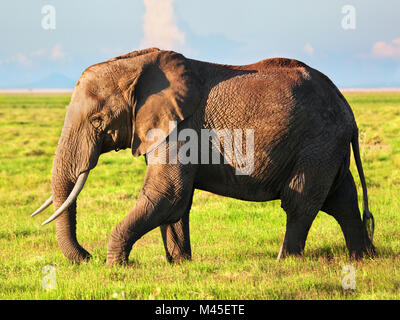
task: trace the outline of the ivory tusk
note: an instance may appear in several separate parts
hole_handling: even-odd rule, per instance
[[[32,215],[31,213],[31,217],[32,217],[39,213],[43,211],[53,203],[52,196],[51,196],[35,211]]]
[[[89,171],[80,174],[74,187],[70,194],[63,204],[58,208],[54,214],[41,224],[44,225],[54,220],[66,210],[76,199],[83,188],[89,173]]]

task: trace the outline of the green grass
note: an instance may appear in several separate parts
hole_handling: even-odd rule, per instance
[[[349,261],[342,233],[339,226],[333,218],[321,212],[317,217],[309,233],[304,258],[290,258],[279,262],[275,260],[285,231],[285,215],[278,201],[263,203],[245,202],[196,191],[191,212],[191,233],[193,261],[175,265],[167,264],[159,229],[153,230],[135,244],[130,257],[134,265],[130,267],[117,266],[110,268],[105,266],[107,240],[112,228],[122,219],[134,204],[144,179],[145,167],[143,158],[133,158],[129,150],[103,155],[90,176],[79,198],[77,232],[79,241],[94,255],[90,262],[77,265],[71,264],[61,253],[55,239],[55,223],[43,227],[39,224],[50,214],[51,209],[34,218],[29,215],[50,195],[50,172],[53,158],[70,95],[0,95],[0,259],[0,299],[258,299],[400,299],[400,219],[400,93],[354,93],[345,95],[354,111],[360,131],[362,157],[370,195],[370,206],[376,221],[375,244],[379,253],[375,259],[358,262]],[[356,290],[344,290],[341,285],[343,276],[341,267],[352,264],[356,271]],[[56,273],[56,290],[42,289],[42,268],[47,265],[55,266]],[[352,171],[355,175],[361,204],[361,188],[352,158]]]

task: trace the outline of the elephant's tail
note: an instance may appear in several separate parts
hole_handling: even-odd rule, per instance
[[[367,188],[361,160],[360,156],[358,128],[356,128],[351,141],[355,160],[361,183],[363,192],[363,206],[364,210],[363,213],[363,222],[366,228],[369,237],[372,243],[373,238],[374,228],[374,218],[371,212],[369,211],[368,202]]]

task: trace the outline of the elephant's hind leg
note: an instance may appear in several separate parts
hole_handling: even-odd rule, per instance
[[[279,253],[277,259],[283,258],[289,255],[302,255],[304,250],[307,236],[310,228],[315,218],[323,204],[329,191],[334,175],[320,172],[315,167],[309,166],[298,166],[294,171],[294,173],[286,186],[285,186],[281,195],[281,206],[286,212],[287,216],[285,236]]]
[[[316,212],[311,215],[306,215],[302,213],[298,215],[294,215],[293,213],[287,213],[287,217],[286,230],[283,242],[279,253],[277,259],[284,258],[289,255],[296,255],[301,256],[303,253],[307,236],[312,223],[316,216]]]
[[[375,250],[369,238],[361,219],[358,205],[357,192],[353,177],[349,170],[343,181],[334,192],[334,193],[328,196],[321,210],[333,216],[338,222],[343,232],[350,257],[358,259],[362,257],[365,254],[373,255]]]
[[[168,224],[164,224],[160,226],[163,241],[166,253],[167,260],[172,263],[178,263],[185,260],[191,260],[191,250],[189,228],[189,214],[192,202],[192,197],[188,204],[184,214],[182,218],[178,221],[174,223]]]

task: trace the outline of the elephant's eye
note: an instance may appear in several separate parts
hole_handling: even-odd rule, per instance
[[[90,121],[93,126],[96,130],[101,130],[102,128],[103,121],[101,117],[99,116],[95,116],[91,118]]]

